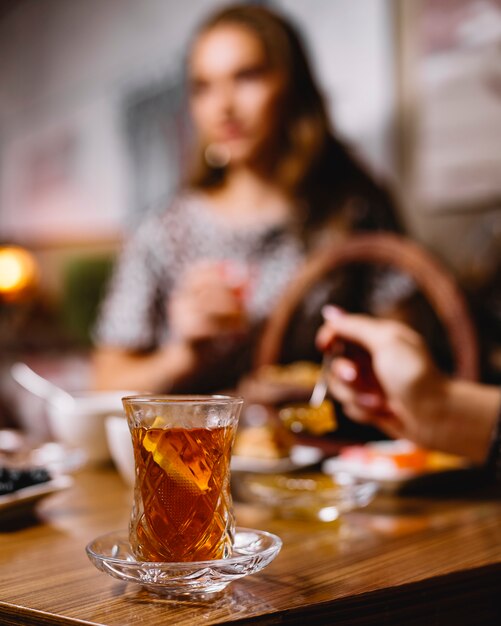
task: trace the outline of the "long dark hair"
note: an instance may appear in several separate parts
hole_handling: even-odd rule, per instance
[[[250,30],[262,43],[272,68],[277,69],[285,76],[285,105],[282,112],[282,135],[272,177],[302,210],[306,226],[316,226],[334,213],[345,210],[350,224],[356,228],[400,230],[388,197],[350,153],[346,146],[332,133],[325,103],[312,72],[301,37],[290,21],[265,7],[245,4],[228,6],[211,15],[198,29],[195,38],[223,24],[234,24]],[[188,178],[188,185],[197,189],[215,188],[224,182],[225,169],[210,166],[205,159],[201,145],[194,159],[194,166]],[[375,199],[375,206],[361,206],[356,200],[357,196]]]

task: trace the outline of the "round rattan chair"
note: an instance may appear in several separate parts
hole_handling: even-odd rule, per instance
[[[454,363],[454,376],[475,381],[479,376],[479,348],[477,334],[465,299],[452,274],[428,252],[415,243],[401,236],[383,233],[356,235],[331,248],[323,250],[311,257],[286,290],[265,325],[255,352],[255,367],[278,363],[288,327],[295,312],[310,289],[327,274],[340,267],[356,263],[370,263],[393,267],[410,275],[434,310],[448,337]]]

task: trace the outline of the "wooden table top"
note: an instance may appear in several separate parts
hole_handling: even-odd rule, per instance
[[[152,597],[142,588],[112,578],[96,570],[85,555],[85,545],[97,535],[127,527],[132,494],[112,468],[79,472],[71,489],[51,496],[37,504],[36,517],[22,523],[0,523],[0,624],[96,624],[114,626],[172,624],[179,625],[231,623],[246,624],[304,623],[309,620],[318,624],[479,624],[501,624],[501,501],[492,497],[430,498],[377,497],[369,507],[349,514],[340,525],[277,520],[267,510],[244,504],[237,504],[237,525],[266,529],[282,537],[284,546],[276,559],[263,571],[233,583],[213,601],[180,602]]]

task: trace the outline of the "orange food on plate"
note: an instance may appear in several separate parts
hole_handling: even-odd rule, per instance
[[[282,407],[279,412],[279,417],[285,426],[293,432],[297,433],[306,432],[315,435],[322,435],[326,433],[334,431],[337,427],[337,423],[334,406],[331,400],[326,399],[318,406],[313,406],[308,403],[292,403]]]
[[[379,470],[400,472],[405,471],[416,473],[431,471],[440,471],[458,468],[464,466],[464,460],[460,457],[439,452],[423,449],[406,440],[373,442],[362,445],[348,446],[341,451],[339,458],[345,461],[358,465]]]

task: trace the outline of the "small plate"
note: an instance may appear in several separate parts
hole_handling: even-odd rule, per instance
[[[242,491],[246,491],[247,499],[274,508],[276,514],[283,518],[306,519],[327,522],[336,521],[342,514],[357,508],[366,506],[373,498],[377,491],[377,484],[372,481],[361,481],[344,473],[334,477],[323,473],[301,473],[294,474],[256,475],[248,476],[243,482]]]
[[[239,456],[233,455],[231,461],[231,470],[235,471],[259,473],[265,473],[286,472],[307,467],[318,463],[324,456],[323,452],[318,448],[311,446],[306,446],[296,445],[291,448],[289,457],[278,459],[269,459]]]
[[[407,469],[392,469],[391,471],[386,468],[369,467],[363,464],[334,457],[331,459],[327,459],[322,465],[323,471],[328,474],[336,474],[339,472],[343,472],[362,480],[373,480],[392,488],[396,488],[405,481],[417,476],[417,472]]]
[[[417,490],[442,483],[445,485],[451,480],[465,476],[471,469],[470,464],[464,459],[438,452],[422,450],[406,440],[396,440],[392,441],[372,442],[358,446],[354,446],[354,454],[344,457],[342,451],[340,456],[327,459],[322,463],[322,468],[325,473],[336,475],[341,472],[360,480],[371,480],[376,482],[382,490],[391,493]],[[398,466],[396,457],[401,457],[402,466]]]
[[[482,476],[485,484],[485,477],[482,473],[481,469],[470,467],[422,472],[413,472],[409,470],[397,470],[393,472],[379,471],[357,465],[351,462],[335,458],[325,460],[322,466],[324,472],[335,475],[340,472],[359,480],[374,481],[378,486],[379,491],[394,495],[416,495],[436,492],[450,493],[457,490],[461,492],[482,484]]]
[[[171,597],[195,598],[208,597],[223,590],[232,581],[257,572],[267,566],[276,556],[281,549],[282,543],[280,538],[268,532],[244,528],[237,528],[231,556],[224,559],[195,562],[146,562],[136,561],[131,548],[127,531],[116,531],[97,538],[87,545],[86,551],[89,558],[96,568],[120,580],[139,584],[155,594]]]
[[[0,517],[2,518],[7,514],[11,515],[33,506],[41,499],[45,497],[70,487],[73,483],[73,479],[69,476],[61,475],[49,481],[19,489],[11,493],[5,494],[0,496]]]

